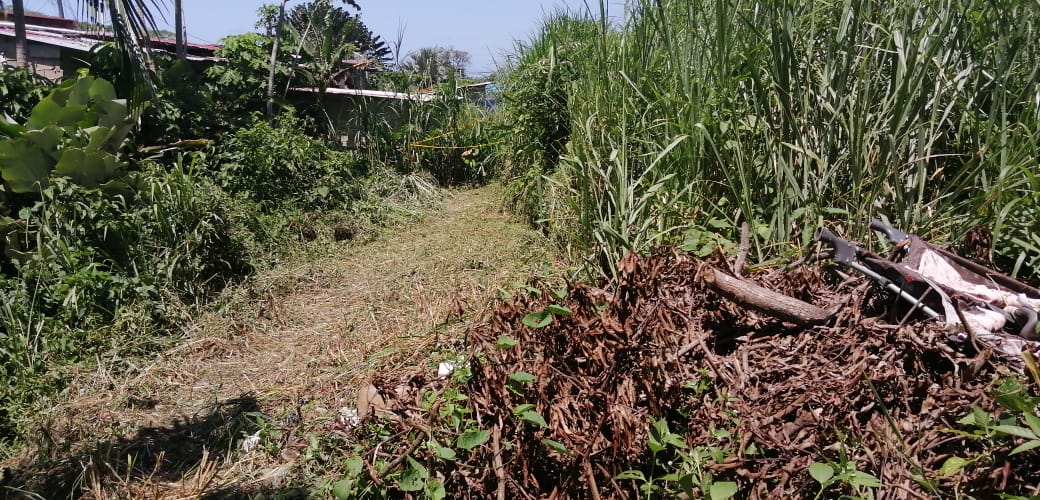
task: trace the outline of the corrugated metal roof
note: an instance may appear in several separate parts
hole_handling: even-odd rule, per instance
[[[26,36],[29,41],[83,51],[89,51],[92,47],[100,42],[96,40],[86,39],[71,35],[66,35],[32,29],[27,29]],[[9,23],[0,23],[0,36],[4,36],[15,37],[15,31],[13,26],[4,26]]]
[[[335,95],[346,95],[384,99],[407,100],[426,102],[433,100],[435,97],[433,94],[423,93],[416,94],[412,93],[403,93],[386,91],[354,89],[334,88],[328,88],[325,93]],[[291,90],[295,91],[315,93],[319,92],[319,89],[313,88],[298,87]]]
[[[111,38],[111,34],[105,33],[91,33],[82,31],[52,28],[27,27],[27,39],[33,42],[81,51],[88,52],[96,45],[104,42]],[[15,37],[15,31],[13,23],[0,21],[0,36]],[[221,46],[217,45],[186,43],[188,47],[212,52]],[[189,54],[187,59],[199,61],[207,60],[216,61],[222,59],[214,57],[193,55]],[[152,38],[153,43],[165,45],[174,46],[176,41],[160,38]]]

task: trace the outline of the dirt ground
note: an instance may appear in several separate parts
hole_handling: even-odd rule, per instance
[[[344,407],[354,406],[356,389],[376,365],[382,373],[435,366],[461,339],[469,317],[490,302],[500,288],[512,286],[539,272],[549,258],[543,238],[500,210],[500,189],[495,186],[449,193],[439,210],[417,222],[394,230],[366,245],[328,244],[325,255],[302,264],[289,264],[258,277],[234,300],[233,313],[214,313],[201,318],[188,329],[186,341],[136,369],[117,375],[103,366],[79,379],[69,392],[71,396],[48,413],[37,444],[6,463],[2,481],[8,496],[55,498],[74,496],[117,498],[136,497],[185,498],[208,492],[234,497],[236,490],[286,474],[293,457],[257,462],[240,448],[245,429],[256,427],[257,417],[291,423],[332,418]]]

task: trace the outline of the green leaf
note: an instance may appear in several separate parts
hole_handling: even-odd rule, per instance
[[[359,456],[353,456],[345,460],[344,464],[348,477],[355,478],[359,477],[364,470],[365,463],[363,458]]]
[[[490,436],[488,431],[480,429],[468,429],[457,438],[456,444],[458,448],[469,451],[487,442]]]
[[[968,460],[960,457],[954,456],[945,460],[939,472],[944,477],[956,474],[966,466],[972,462]]]
[[[1013,455],[1024,452],[1032,450],[1040,447],[1040,440],[1030,440],[1017,447],[1011,451],[1009,455]]]
[[[535,409],[536,405],[527,403],[529,404],[522,404],[514,407],[512,411],[515,416],[518,416],[524,412]]]
[[[453,449],[446,447],[440,446],[436,446],[434,449],[437,457],[444,460],[453,461],[457,459],[457,454]]]
[[[817,462],[813,462],[809,467],[809,473],[812,478],[822,485],[826,484],[835,474],[833,467],[827,464]]]
[[[505,335],[500,335],[497,340],[496,347],[498,349],[510,349],[517,346],[518,342],[512,337]]]
[[[1012,425],[999,425],[993,428],[1000,433],[1023,438],[1032,440],[1040,438],[1029,429],[1023,427]]]
[[[1023,416],[1027,424],[1034,434],[1040,436],[1040,417],[1038,417],[1031,412],[1028,411],[1023,413]]]
[[[527,372],[517,372],[511,374],[508,376],[511,380],[522,383],[526,383],[533,382],[537,380],[536,376]]]
[[[119,170],[122,165],[113,155],[96,151],[91,152],[78,148],[70,148],[63,151],[60,159],[54,168],[54,175],[68,177],[80,185],[91,188],[96,187],[113,176]]]
[[[439,479],[434,478],[428,481],[426,492],[429,500],[442,500],[447,497],[445,488]]]
[[[860,471],[855,471],[852,476],[848,481],[849,484],[853,486],[859,486],[873,488],[878,488],[884,486],[874,475]]]
[[[553,318],[552,314],[546,310],[528,314],[523,318],[522,323],[526,326],[533,329],[539,329],[549,325],[552,322]]]
[[[1010,410],[1022,412],[1033,412],[1038,403],[1038,399],[1029,395],[1028,388],[1019,380],[1015,378],[1005,378],[993,393],[994,398],[1003,406]]]
[[[631,480],[646,481],[644,474],[638,470],[626,470],[615,476],[614,480]]]
[[[543,417],[538,413],[534,411],[525,411],[520,415],[521,419],[525,421],[539,426],[544,428],[548,427],[547,423]]]
[[[709,496],[711,500],[725,500],[734,496],[738,491],[737,483],[726,481],[724,482],[717,482],[711,485],[709,489]]]
[[[541,443],[546,446],[552,450],[565,455],[569,455],[571,454],[565,445],[559,442],[549,439],[542,439]]]
[[[336,482],[332,485],[331,495],[337,500],[349,500],[357,497],[357,493],[355,490],[355,481],[352,479],[343,479]]]
[[[408,466],[401,474],[397,480],[399,489],[406,492],[420,491],[426,488],[426,481],[429,477],[428,470],[421,464],[409,456],[406,458]]]
[[[22,141],[13,139],[0,142],[0,173],[12,191],[18,193],[38,192],[41,188],[46,186],[49,175],[54,165],[54,161],[39,148],[29,145]]]
[[[564,306],[555,304],[551,304],[546,307],[546,311],[547,311],[554,315],[561,316],[570,316],[573,314],[572,310]]]

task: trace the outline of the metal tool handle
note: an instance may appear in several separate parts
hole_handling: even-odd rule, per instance
[[[870,220],[869,227],[871,229],[880,232],[886,235],[893,244],[897,244],[902,242],[909,238],[908,234],[904,232],[886,224],[879,219],[875,219]]]
[[[835,250],[834,260],[838,262],[846,264],[855,260],[857,254],[859,249],[854,245],[836,235],[828,229],[824,227],[820,227],[815,232],[813,238],[816,241],[820,241],[828,244]]]

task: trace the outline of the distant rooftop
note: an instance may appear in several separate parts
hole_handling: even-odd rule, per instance
[[[77,20],[37,14],[26,14],[27,38],[31,41],[73,49],[87,51],[99,42],[114,40],[111,32],[83,30],[78,29],[80,25]],[[221,46],[214,44],[203,44],[187,42],[186,46],[189,54],[189,59],[203,60],[212,58],[213,53]],[[14,28],[13,15],[12,11],[0,11],[0,36],[14,36]],[[150,42],[154,47],[173,52],[176,48],[176,40],[159,37],[151,37]]]

